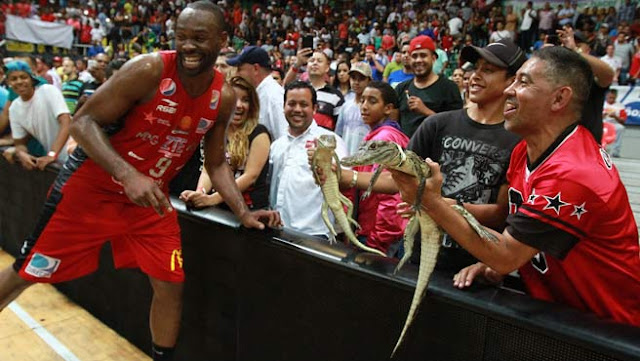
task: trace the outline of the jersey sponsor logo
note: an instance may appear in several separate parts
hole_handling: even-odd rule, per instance
[[[173,107],[160,104],[158,104],[156,108],[158,111],[169,114],[175,114],[177,111],[177,109]]]
[[[549,270],[547,261],[544,252],[539,252],[531,259],[531,263],[532,267],[542,274],[545,274]]]
[[[34,253],[31,259],[28,264],[25,268],[24,272],[35,277],[42,278],[51,278],[52,274],[56,272],[59,267],[61,260],[38,253]]]
[[[166,138],[159,151],[159,152],[164,153],[167,158],[179,156],[185,151],[187,140],[183,138],[175,136],[170,136],[169,134]]]
[[[128,156],[137,160],[139,160],[141,161],[146,159],[139,156],[135,153],[133,151],[129,151],[127,154]]]
[[[171,271],[175,271],[178,266],[181,270],[183,267],[182,249],[174,249],[172,253],[170,263],[170,269]]]
[[[158,124],[163,125],[169,127],[172,125],[170,121],[162,118],[156,118]]]
[[[204,118],[200,118],[196,131],[197,134],[204,134],[210,129],[214,122],[215,121]]]
[[[177,107],[178,103],[173,101],[172,100],[163,98],[161,101],[165,102],[167,106],[173,107]]]
[[[157,145],[159,140],[159,136],[157,135],[152,134],[147,131],[143,132],[140,132],[136,134],[136,138],[138,138],[148,142],[152,145]]]
[[[192,118],[189,116],[185,116],[180,119],[180,120],[177,125],[177,129],[172,130],[172,134],[182,134],[184,135],[189,134],[190,129],[192,124]]]
[[[165,78],[160,82],[159,89],[161,93],[161,94],[165,96],[169,96],[173,95],[176,91],[177,87],[175,82],[170,78]]]
[[[613,166],[613,163],[610,156],[609,155],[604,148],[600,148],[600,153],[604,163],[608,170],[611,170]]]
[[[524,202],[524,199],[522,193],[518,190],[512,187],[510,187],[508,192],[509,204],[509,214],[515,214],[519,208]]]
[[[213,90],[212,93],[212,95],[210,103],[210,109],[214,110],[217,109],[219,102],[220,96],[220,92],[217,90]]]

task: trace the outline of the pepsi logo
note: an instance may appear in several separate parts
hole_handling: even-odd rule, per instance
[[[172,79],[168,78],[164,78],[160,83],[159,89],[162,95],[166,96],[170,96],[174,94],[175,93],[177,88],[176,84]]]

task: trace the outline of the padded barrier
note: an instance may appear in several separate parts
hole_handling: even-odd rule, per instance
[[[343,245],[330,246],[306,235],[272,230],[263,232],[241,228],[233,214],[217,209],[190,211],[177,199],[171,199],[180,214],[186,277],[183,322],[177,350],[177,360],[297,360],[387,360],[401,329],[409,307],[417,274],[417,267],[409,264],[397,277],[392,274],[396,261],[354,252]],[[538,301],[509,290],[477,286],[463,292],[453,288],[450,274],[435,273],[425,301],[396,359],[401,360],[640,360],[640,328],[608,322],[563,306]],[[103,249],[99,271],[87,277],[57,285],[60,290],[109,326],[143,350],[149,350],[148,309],[151,293],[146,276],[136,270],[114,270],[108,245]],[[55,176],[55,170],[27,172],[0,159],[0,247],[15,255],[23,238],[34,224],[48,188]]]

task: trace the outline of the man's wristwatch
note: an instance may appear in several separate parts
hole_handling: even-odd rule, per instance
[[[47,156],[52,157],[55,159],[57,159],[57,153],[53,151],[49,151],[47,154]]]

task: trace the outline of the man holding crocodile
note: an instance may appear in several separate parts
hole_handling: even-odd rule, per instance
[[[507,177],[509,184],[509,211],[506,228],[495,243],[482,240],[441,195],[442,175],[438,164],[428,159],[427,163],[432,172],[421,200],[421,208],[464,248],[483,262],[464,269],[454,277],[454,285],[461,288],[469,286],[478,275],[496,280],[518,268],[529,293],[536,298],[565,304],[595,313],[601,317],[640,326],[640,261],[637,229],[625,189],[608,155],[598,145],[588,131],[577,123],[588,95],[592,73],[587,62],[576,53],[562,47],[551,47],[540,50],[520,68],[513,83],[505,91],[507,98],[504,112],[506,129],[524,138],[513,151]],[[414,202],[416,195],[416,179],[396,172],[394,177],[406,202]]]

